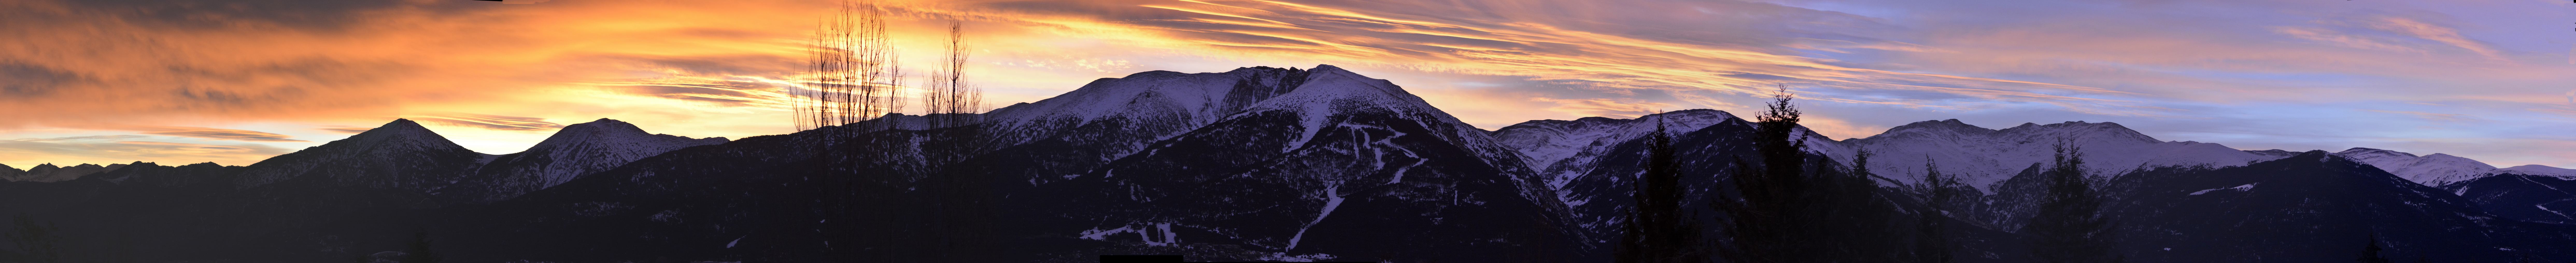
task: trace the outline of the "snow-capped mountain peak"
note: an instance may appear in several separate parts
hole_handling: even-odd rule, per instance
[[[2352,159],[2360,160],[2377,159],[2402,158],[2418,158],[2419,156],[2409,153],[2387,150],[2355,147],[2334,154]]]
[[[630,123],[603,118],[591,122],[569,125],[526,151],[500,156],[483,165],[475,175],[460,181],[454,186],[443,188],[436,194],[449,198],[474,202],[496,201],[560,184],[582,175],[605,170],[637,160],[686,147],[726,143],[728,139],[720,137],[697,139],[673,135],[649,133]]]
[[[1276,94],[1295,87],[1294,82],[1303,80],[1306,70],[1259,67],[1247,67],[1220,73],[1184,73],[1168,71],[1151,71],[1136,73],[1120,78],[1103,78],[1064,94],[1035,102],[1017,104],[992,111],[993,121],[1015,122],[1038,121],[1058,117],[1069,117],[1085,122],[1098,119],[1161,110],[1190,113],[1188,117],[1203,119],[1218,118],[1250,103],[1238,97],[1267,98],[1266,94]]]
[[[2505,171],[2523,174],[2553,176],[2567,178],[2576,178],[2576,169],[2569,169],[2536,164],[2532,165],[2523,165],[2499,169]]]
[[[2376,167],[2409,180],[2429,186],[2439,186],[2454,182],[2458,182],[2494,174],[2500,170],[2492,166],[2475,160],[2439,153],[2420,156],[2409,153],[2388,150],[2367,148],[2352,148],[2335,154]]]
[[[611,147],[631,149],[640,148],[677,148],[670,145],[683,145],[690,146],[723,143],[729,140],[721,137],[697,139],[681,136],[649,133],[630,123],[617,120],[603,118],[591,122],[568,125],[545,140],[531,147],[529,151],[536,151],[540,149],[555,149],[585,147]]]
[[[1305,132],[1289,146],[1295,147],[1309,140],[1329,124],[1330,119],[1337,115],[1378,114],[1412,120],[1422,127],[1435,129],[1438,133],[1430,134],[1458,144],[1468,146],[1488,163],[1499,167],[1526,168],[1520,164],[1502,165],[1496,161],[1507,159],[1515,162],[1523,160],[1518,155],[1494,142],[1492,135],[1459,120],[1387,80],[1370,78],[1332,65],[1319,65],[1304,72],[1305,78],[1292,89],[1256,103],[1242,111],[1246,114],[1257,112],[1294,112],[1300,116]]]
[[[1652,131],[1660,124],[1672,132],[1686,132],[1736,118],[1728,112],[1708,109],[1693,109],[1644,115],[1634,119],[1616,119],[1600,117],[1586,117],[1573,120],[1532,120],[1504,127],[1492,132],[1503,144],[1515,147],[1528,161],[1534,170],[1543,171],[1563,160],[1579,155],[1584,151],[1624,142]]]
[[[1307,79],[1308,70],[1288,68],[1246,67],[1220,73],[1183,73],[1167,71],[1151,71],[1132,74],[1121,78],[1102,78],[1061,95],[1033,102],[1014,104],[981,115],[1001,142],[1009,144],[1054,137],[1087,125],[1104,124],[1124,130],[1160,136],[1167,136],[1208,124],[1236,113],[1251,105],[1296,88]],[[1130,145],[1122,148],[1138,148],[1142,145]]]

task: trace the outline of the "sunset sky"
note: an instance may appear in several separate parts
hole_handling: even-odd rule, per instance
[[[1216,72],[1247,66],[1302,67],[1329,64],[1392,81],[1472,125],[1489,130],[1532,119],[1631,117],[1660,110],[1708,108],[1748,114],[1759,104],[1758,91],[1782,84],[1801,92],[1811,126],[1834,138],[1865,137],[1912,121],[1954,119],[1989,128],[2070,121],[2117,122],[2162,140],[2214,142],[2240,149],[2330,150],[2358,147],[2459,155],[2502,167],[2529,164],[2576,168],[2576,5],[2563,0],[2009,1],[1353,0],[888,0],[897,44],[918,74],[927,74],[950,21],[963,21],[974,56],[968,76],[994,107],[1055,96],[1095,79],[1145,71]],[[804,42],[835,1],[674,1],[514,0],[294,1],[0,0],[0,163],[23,169],[41,163],[213,162],[237,166],[337,139],[397,118],[415,119],[466,147],[492,155],[521,151],[562,126],[606,117],[631,122],[652,132],[695,137],[742,137],[793,132],[781,85],[805,67]]]

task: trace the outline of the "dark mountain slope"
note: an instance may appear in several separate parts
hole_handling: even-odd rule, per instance
[[[2576,223],[2576,181],[2564,177],[2514,174],[2505,174],[2478,178],[2443,186],[2442,189],[2468,199],[2490,214],[2509,219],[2537,222],[2565,224]]]
[[[2385,243],[2385,256],[2402,259],[2424,257],[2463,262],[2506,262],[2526,251],[2537,251],[2552,259],[2576,257],[2576,243],[2567,226],[2505,220],[2486,214],[2465,198],[2420,185],[2372,167],[2318,150],[2292,157],[2245,166],[2205,170],[2169,167],[2119,177],[2112,188],[2117,201],[2105,207],[2120,227],[2120,244],[2130,251],[2129,260],[2144,262],[2339,262],[2351,260],[2373,235]]]
[[[1491,143],[1482,131],[1460,123],[1380,80],[1360,78],[1335,68],[1319,67],[1302,88],[1225,120],[1167,140],[1087,174],[1050,186],[1040,194],[1016,198],[1064,208],[1059,215],[1083,228],[1060,229],[1091,239],[1129,239],[1152,243],[1204,243],[1234,245],[1295,254],[1320,253],[1361,260],[1555,261],[1569,258],[1577,251],[1556,227],[1551,200],[1530,198],[1523,188],[1539,185],[1516,156]]]
[[[399,119],[380,127],[343,139],[272,158],[251,165],[232,180],[237,187],[247,188],[304,177],[318,177],[317,180],[352,186],[409,189],[426,192],[445,186],[470,174],[488,155],[473,152],[453,143],[410,120]]]

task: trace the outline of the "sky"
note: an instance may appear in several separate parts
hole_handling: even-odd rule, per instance
[[[1217,72],[1248,66],[1307,67],[1327,63],[1393,82],[1472,125],[1489,130],[1528,120],[1634,116],[1661,111],[1703,108],[1752,113],[1768,89],[1785,86],[1800,95],[1809,126],[1834,138],[1864,137],[1915,121],[1953,119],[1988,128],[2071,121],[2116,122],[2162,140],[2221,143],[2238,149],[2337,150],[2362,147],[2464,156],[2501,167],[2530,164],[2576,166],[2576,4],[2546,0],[2147,1],[1651,0],[1530,1],[1526,0],[879,0],[890,12],[892,39],[908,65],[934,65],[950,22],[962,23],[972,55],[967,77],[993,107],[1048,98],[1095,80],[1146,71]],[[805,68],[807,37],[838,1],[399,0],[395,1],[234,0],[230,1],[0,0],[0,160],[21,169],[41,163],[216,163],[236,166],[335,140],[401,117],[416,120],[465,147],[488,154],[519,152],[564,126],[604,118],[629,121],[651,132],[696,137],[743,137],[794,132],[783,88]]]

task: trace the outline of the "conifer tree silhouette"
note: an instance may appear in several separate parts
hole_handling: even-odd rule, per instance
[[[1619,262],[1661,263],[1666,262],[1680,262],[1695,263],[1708,261],[1700,235],[1702,229],[1695,219],[1685,216],[1680,203],[1686,196],[1678,170],[1672,139],[1664,126],[1659,122],[1657,128],[1645,138],[1648,154],[1645,170],[1632,184],[1634,207],[1630,208],[1623,228],[1627,234],[1616,249],[1615,259]]]
[[[2023,233],[2033,237],[2033,254],[2043,262],[2058,263],[2088,263],[2121,262],[2121,257],[2112,251],[2110,223],[2098,213],[2102,202],[2097,190],[2091,185],[2084,169],[2082,148],[2070,139],[2061,139],[2054,146],[2054,164],[2043,173],[2046,193],[2036,213],[2023,228]]]
[[[2393,261],[2381,256],[2380,253],[2383,249],[2379,244],[2375,234],[2371,234],[2368,238],[2367,244],[2363,251],[2361,257],[2355,261],[2362,263],[2389,263]]]
[[[1731,262],[1806,262],[1797,239],[1804,222],[1792,214],[1800,207],[1797,203],[1805,186],[1803,136],[1793,136],[1800,113],[1792,103],[1794,96],[1783,86],[1773,94],[1773,100],[1765,105],[1765,110],[1756,115],[1756,143],[1758,163],[1747,163],[1740,159],[1731,180],[1736,189],[1734,200],[1719,200],[1714,202],[1732,224],[1726,231],[1728,248],[1721,250]]]
[[[437,263],[443,261],[444,257],[438,254],[433,250],[430,239],[425,229],[417,231],[413,239],[408,245],[398,262],[403,263]]]
[[[1918,233],[1914,250],[1915,262],[1932,263],[1942,263],[1955,262],[1947,233],[1948,225],[1947,207],[1956,197],[1956,192],[1949,187],[1956,184],[1956,179],[1941,173],[1939,167],[1930,156],[1926,156],[1925,168],[1926,174],[1919,185],[1924,196],[1924,206],[1923,211],[1918,212],[1916,220]]]
[[[28,215],[18,215],[13,218],[13,228],[7,237],[14,243],[26,262],[61,262],[63,258],[60,232],[60,228],[49,222],[41,222]]]

